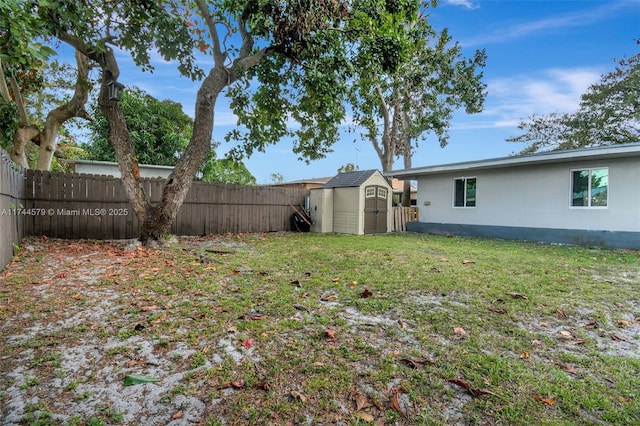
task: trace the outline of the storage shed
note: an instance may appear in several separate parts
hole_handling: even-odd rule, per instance
[[[392,226],[392,187],[379,170],[367,170],[341,173],[332,178],[321,188],[310,190],[310,212],[313,223],[310,231],[323,233],[370,234],[391,232]]]

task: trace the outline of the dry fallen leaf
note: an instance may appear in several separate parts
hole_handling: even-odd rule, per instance
[[[363,395],[359,393],[354,390],[351,396],[354,401],[355,401],[356,405],[356,411],[360,411],[366,408],[373,406],[373,404],[369,402],[367,398]]]
[[[336,283],[342,280],[340,279],[342,278],[337,277],[335,278],[334,279],[333,277],[332,282]]]
[[[475,264],[476,262],[474,260],[470,260],[466,259],[462,261],[462,264]]]
[[[534,398],[537,401],[542,402],[547,405],[552,406],[556,403],[555,402],[554,399],[550,398],[544,398],[539,395],[535,395]]]
[[[400,390],[397,388],[395,388],[389,404],[390,408],[391,408],[398,413],[404,418],[405,414],[402,409],[399,402]]]
[[[522,352],[520,356],[520,359],[526,359],[530,358],[530,354],[527,352]]]
[[[331,295],[327,296],[323,296],[319,299],[322,301],[328,301],[326,302],[334,301],[338,299],[338,296],[336,295]]]
[[[182,410],[181,410],[177,412],[172,416],[172,420],[177,420],[182,418],[183,416],[184,415]]]
[[[373,423],[375,419],[371,414],[363,412],[356,412],[354,415],[354,417],[369,423]]]
[[[242,341],[242,346],[246,349],[248,350],[257,342],[253,339],[248,339],[243,342]]]
[[[542,341],[538,340],[539,339],[535,339],[531,341],[531,344],[535,346],[539,346],[542,345]]]
[[[526,300],[529,299],[527,298],[529,297],[524,294],[516,292],[507,292],[504,294],[511,296],[515,298],[518,298]]]
[[[330,329],[327,329],[325,332],[326,337],[330,339],[334,339],[335,337],[335,331]]]
[[[290,394],[294,399],[298,399],[299,400],[303,403],[306,403],[308,400],[308,398],[303,394],[297,391],[291,391]]]
[[[454,327],[453,329],[454,333],[464,336],[468,335],[467,334],[467,332],[461,327]]]
[[[563,330],[558,333],[559,334],[559,338],[563,340],[569,340],[574,338],[574,337],[569,331]]]
[[[360,294],[361,299],[362,298],[366,298],[372,296],[373,294],[370,290],[366,289]]]

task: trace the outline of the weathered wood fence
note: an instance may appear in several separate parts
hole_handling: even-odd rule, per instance
[[[107,176],[56,173],[44,171],[27,170],[26,175],[25,220],[26,234],[71,239],[87,238],[94,239],[113,239],[134,238],[139,235],[139,223],[129,203],[121,180]],[[246,186],[195,182],[189,192],[172,225],[171,233],[178,235],[204,235],[221,233],[262,232],[286,231],[291,229],[290,220],[293,210],[290,205],[302,205],[307,194],[307,189],[257,186]],[[147,197],[154,203],[160,200],[164,181],[160,179],[144,179],[143,184]]]
[[[418,207],[393,207],[393,232],[405,232],[407,228],[407,223],[409,222],[418,221]]]
[[[14,249],[21,241],[25,235],[24,216],[18,215],[19,209],[25,202],[25,170],[15,165],[4,151],[0,149],[0,269],[10,262],[14,254]]]

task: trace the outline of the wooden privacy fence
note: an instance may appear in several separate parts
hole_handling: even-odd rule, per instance
[[[418,221],[418,207],[393,207],[393,232],[405,232],[407,229],[407,223],[409,222]]]
[[[139,224],[126,196],[122,180],[107,176],[72,174],[26,170],[25,226],[27,235],[45,235],[49,237],[72,239],[86,238],[95,239],[112,239],[135,238],[139,236]],[[290,220],[293,211],[290,205],[302,205],[307,194],[307,189],[206,183],[194,182],[171,228],[171,233],[178,235],[202,235],[224,233],[287,231],[291,229]],[[147,196],[153,203],[160,200],[164,181],[160,179],[143,179],[143,185]]]
[[[5,152],[0,149],[0,269],[10,262],[14,254],[14,247],[18,245],[25,235],[24,221],[24,217],[18,214],[25,201],[25,171],[10,160]]]

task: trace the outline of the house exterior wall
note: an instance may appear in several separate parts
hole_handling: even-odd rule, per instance
[[[418,204],[420,211],[419,224],[414,225],[413,230],[441,231],[456,233],[456,229],[465,232],[460,226],[471,226],[475,234],[490,230],[501,231],[506,238],[526,233],[542,233],[548,230],[573,230],[618,233],[617,237],[609,234],[610,239],[618,238],[628,242],[621,242],[622,246],[634,246],[633,239],[637,239],[636,245],[640,247],[640,191],[637,186],[640,181],[640,159],[631,157],[583,161],[571,161],[551,164],[525,165],[518,167],[478,170],[465,172],[464,176],[459,172],[426,175],[418,178]],[[607,207],[597,208],[570,207],[571,170],[608,167],[608,198]],[[462,177],[476,177],[476,207],[453,207],[454,179]],[[569,239],[578,243],[581,237],[578,233]],[[597,245],[616,245],[616,241]],[[599,241],[600,237],[596,236],[591,242]],[[489,232],[489,236],[495,236],[496,232]],[[513,232],[507,232],[511,226]]]
[[[122,177],[117,163],[99,161],[77,160],[70,162],[75,173],[78,173]],[[140,175],[143,178],[162,178],[166,180],[173,170],[173,167],[167,166],[139,165]]]

